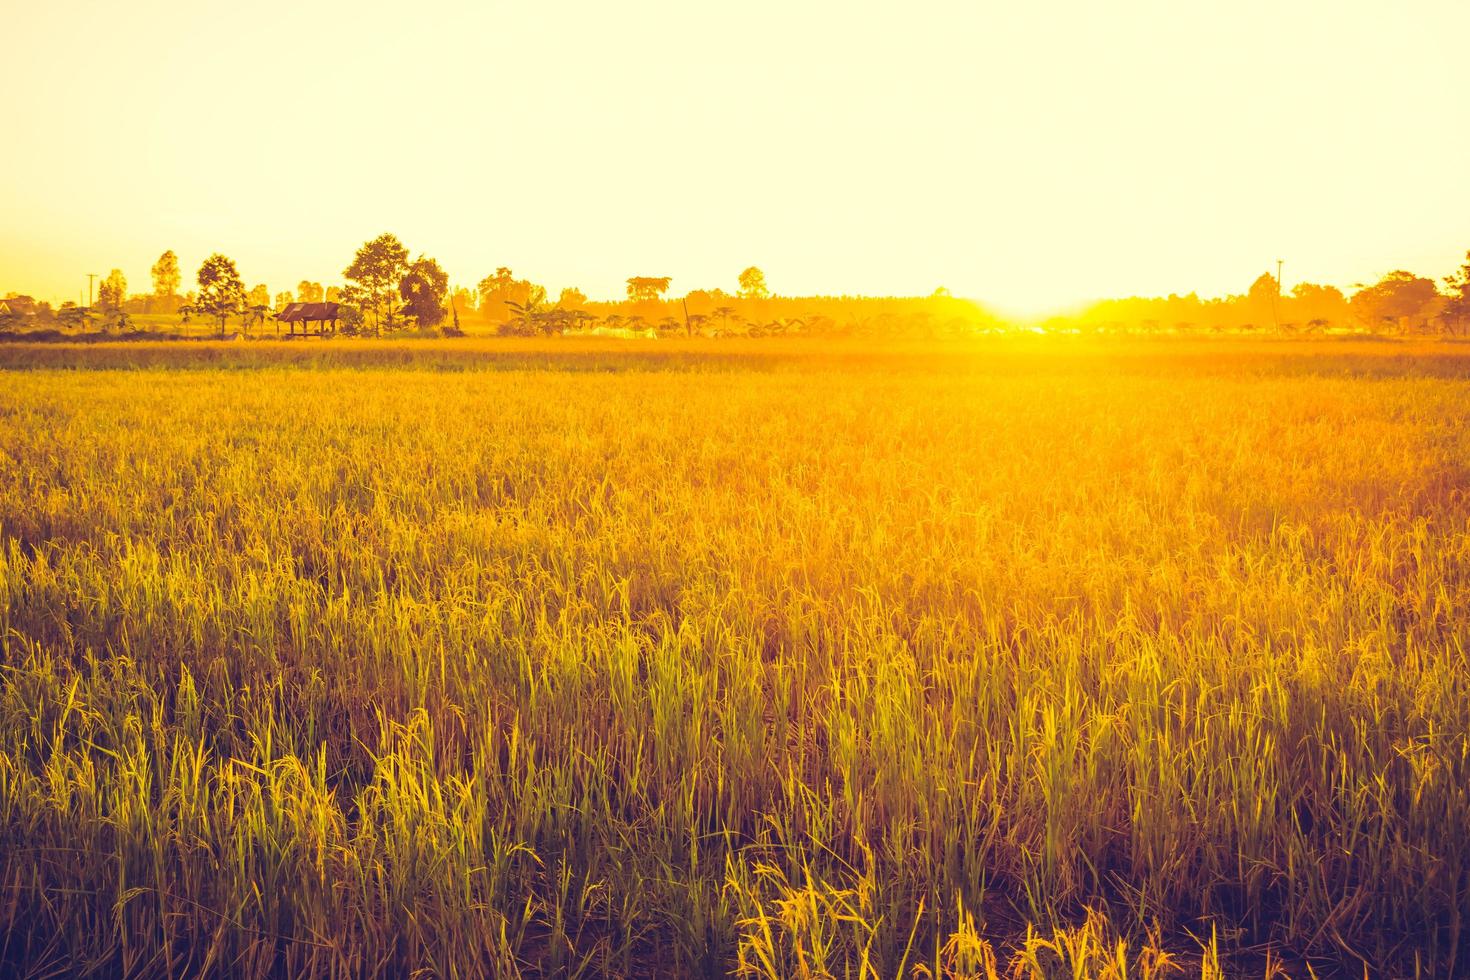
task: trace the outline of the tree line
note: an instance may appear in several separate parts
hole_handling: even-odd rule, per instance
[[[1392,271],[1375,283],[1358,285],[1350,295],[1333,286],[1300,281],[1287,292],[1270,272],[1260,275],[1243,294],[1205,300],[1195,294],[1101,300],[1073,315],[1052,318],[1045,327],[1099,333],[1275,333],[1287,335],[1307,335],[1343,332],[1382,334],[1463,334],[1470,330],[1470,255],[1468,251],[1463,265],[1439,284],[1432,279],[1402,270]]]
[[[486,332],[525,336],[583,333],[620,335],[781,335],[955,337],[1008,330],[1011,326],[971,301],[955,298],[941,287],[928,297],[784,297],[773,294],[760,267],[751,266],[738,273],[735,290],[696,289],[672,298],[670,276],[630,276],[622,300],[594,301],[576,287],[566,287],[553,301],[545,288],[501,266],[470,287],[453,288],[437,259],[420,254],[415,258],[396,236],[385,233],[361,245],[343,271],[341,286],[303,280],[294,288],[272,293],[264,283],[247,287],[234,261],[219,252],[204,259],[185,293],[178,256],[169,249],[151,266],[152,292],[129,295],[127,280],[117,268],[101,281],[92,307],[67,302],[56,308],[13,293],[0,302],[0,327],[47,321],[74,328],[130,329],[138,316],[177,315],[184,325],[199,317],[226,336],[233,317],[247,334],[294,303],[337,303],[337,324],[345,334],[379,336],[408,330],[454,336],[472,322]],[[1301,282],[1285,293],[1274,275],[1262,273],[1243,294],[1205,300],[1195,294],[1101,300],[1072,315],[1055,317],[1041,325],[1042,330],[1091,333],[1251,333],[1312,334],[1339,332],[1462,334],[1470,330],[1470,254],[1463,265],[1441,283],[1400,269],[1347,294],[1333,286]]]

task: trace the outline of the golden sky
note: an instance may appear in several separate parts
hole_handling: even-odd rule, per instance
[[[168,247],[179,253],[187,281],[212,250],[235,257],[245,280],[287,290],[302,278],[335,283],[358,245],[385,230],[440,261],[458,284],[472,284],[500,264],[556,290],[574,284],[596,298],[618,296],[628,275],[672,275],[674,293],[715,285],[733,291],[738,270],[758,263],[777,293],[920,294],[941,285],[1013,312],[1038,312],[1100,295],[1239,292],[1282,257],[1287,287],[1302,278],[1348,286],[1401,266],[1439,278],[1470,248],[1470,137],[1462,110],[1470,84],[1470,3],[1465,0],[1247,0],[928,2],[485,2],[48,2],[10,5],[0,76],[6,107],[0,167],[0,287],[58,301],[86,292],[86,273],[122,268],[133,291],[147,291],[149,266]]]

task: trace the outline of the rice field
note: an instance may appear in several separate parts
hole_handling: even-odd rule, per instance
[[[0,359],[0,968],[7,975],[997,977],[1435,976],[1470,972],[1470,347],[1449,344],[1089,343],[1040,338],[925,349],[719,344],[504,342],[4,346]]]

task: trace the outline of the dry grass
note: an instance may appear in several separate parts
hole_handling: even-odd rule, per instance
[[[182,345],[4,350],[0,422],[0,965],[12,972],[275,975],[630,975],[730,971],[760,976],[1188,976],[1314,968],[1452,976],[1468,964],[1462,924],[1470,905],[1470,527],[1470,361],[1456,349],[1391,345],[985,346],[928,353],[773,347],[584,348],[550,345]]]

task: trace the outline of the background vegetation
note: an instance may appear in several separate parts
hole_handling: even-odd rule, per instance
[[[625,299],[596,301],[572,286],[551,300],[546,289],[501,266],[471,288],[453,286],[436,260],[422,255],[410,262],[408,249],[391,233],[364,243],[343,273],[345,286],[306,281],[274,295],[265,283],[248,289],[228,257],[213,254],[198,271],[198,288],[181,295],[177,256],[166,251],[152,268],[153,292],[128,296],[126,277],[116,268],[101,283],[95,307],[67,303],[58,308],[12,292],[0,305],[0,336],[35,339],[39,330],[184,337],[201,332],[199,320],[216,322],[222,339],[231,317],[237,318],[236,336],[273,337],[282,333],[277,315],[293,303],[339,303],[342,333],[377,337],[405,332],[419,336],[508,335],[512,336],[715,337],[777,337],[790,335],[936,341],[1023,330],[1063,334],[1175,336],[1263,335],[1314,337],[1333,335],[1463,335],[1470,327],[1470,259],[1441,282],[1398,269],[1374,284],[1358,284],[1350,295],[1334,286],[1299,281],[1286,291],[1276,276],[1263,272],[1243,294],[1205,299],[1195,294],[1107,299],[1039,323],[1009,320],[941,287],[926,297],[784,296],[773,294],[760,267],[750,266],[736,276],[737,289],[699,288],[671,296],[672,280],[665,276],[629,276]]]

